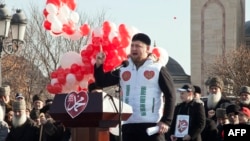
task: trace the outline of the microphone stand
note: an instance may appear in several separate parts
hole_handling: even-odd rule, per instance
[[[122,108],[121,105],[122,107],[122,98],[120,92],[120,88],[121,90],[120,85],[119,83],[118,85],[118,90],[117,90],[119,102],[119,141],[122,141],[122,135],[121,128],[122,130],[121,123],[122,119],[121,115],[122,111],[121,112]]]

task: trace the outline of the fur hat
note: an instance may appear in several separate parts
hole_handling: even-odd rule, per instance
[[[240,90],[239,94],[246,93],[250,94],[250,87],[248,86],[242,86],[240,89]]]
[[[39,95],[34,95],[32,99],[33,101],[34,102],[38,100],[41,101],[43,101],[42,97]]]
[[[0,87],[0,96],[9,96],[10,94],[10,87],[11,86],[8,85]]]
[[[240,110],[240,106],[238,105],[232,104],[226,107],[226,112],[227,114],[232,113],[238,114]]]
[[[228,118],[226,113],[226,109],[222,108],[217,108],[216,111],[216,117],[219,118]]]
[[[150,46],[151,44],[151,40],[148,35],[147,35],[143,33],[138,33],[136,34],[132,37],[132,41],[140,41]]]
[[[24,110],[26,110],[26,104],[25,100],[20,100],[18,101],[14,101],[12,105],[12,107],[13,111]]]
[[[224,84],[223,80],[219,77],[214,77],[210,79],[209,82],[209,87],[215,86],[221,88],[219,89],[223,90]]]

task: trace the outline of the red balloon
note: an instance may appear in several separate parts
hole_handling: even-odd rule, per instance
[[[58,72],[54,71],[50,74],[50,78],[57,78],[57,73]]]
[[[122,37],[129,37],[129,32],[128,32],[125,24],[120,24],[119,27],[119,32]]]
[[[120,41],[118,37],[114,37],[112,40],[112,43],[116,48],[120,46]]]
[[[54,84],[54,93],[57,94],[62,92],[62,87],[59,83],[55,83],[57,84]]]
[[[77,81],[81,81],[84,77],[84,75],[81,70],[80,70],[76,72],[75,75]]]
[[[70,35],[74,34],[75,30],[73,26],[69,24],[64,24],[62,30],[64,32],[69,35]]]
[[[104,35],[108,36],[109,35],[111,31],[111,27],[109,22],[107,21],[106,20],[103,24],[103,29],[102,27]]]
[[[120,44],[120,47],[124,48],[128,46],[129,46],[129,38],[127,37],[122,37]]]
[[[85,36],[89,34],[90,28],[88,24],[83,24],[80,28],[81,31],[83,36]]]
[[[43,11],[43,14],[46,18],[48,14],[49,14],[46,9],[46,7]]]
[[[76,4],[75,0],[60,0],[64,3],[68,5],[67,6],[72,10],[75,10],[76,6]]]
[[[66,78],[65,74],[58,74],[57,78],[59,83],[64,85],[66,82]]]
[[[158,59],[160,56],[160,52],[158,48],[153,48],[152,52]]]
[[[49,3],[56,5],[54,6],[60,6],[61,2],[61,0],[47,0],[46,4],[50,4]]]
[[[80,66],[79,65],[74,63],[74,64],[71,65],[70,72],[75,74],[80,68]]]
[[[47,20],[45,20],[43,24],[45,29],[47,30],[51,30],[51,23]]]

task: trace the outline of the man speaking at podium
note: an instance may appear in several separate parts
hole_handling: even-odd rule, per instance
[[[122,66],[110,72],[103,72],[103,63],[105,59],[105,55],[102,51],[97,55],[96,62],[94,70],[94,75],[96,83],[99,87],[105,87],[114,85],[119,84],[121,88],[122,98],[125,103],[129,104],[133,108],[133,112],[131,116],[127,120],[122,122],[122,141],[165,141],[165,134],[169,129],[172,120],[176,97],[174,88],[173,81],[165,66],[162,65],[153,58],[150,53],[150,47],[151,41],[148,35],[141,33],[136,33],[132,38],[131,48],[128,60],[128,64]],[[148,135],[146,131],[149,127],[153,127],[158,125],[159,129],[154,135]]]

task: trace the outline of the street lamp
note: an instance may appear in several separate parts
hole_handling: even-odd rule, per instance
[[[12,16],[11,16],[9,11],[8,10],[5,6],[5,4],[0,4],[0,86],[2,85],[1,64],[1,59],[2,51],[3,51],[8,54],[10,54],[15,53],[18,49],[18,48],[24,44],[24,36],[27,23],[27,21],[26,17],[20,9],[17,9],[15,14]],[[8,37],[9,32],[11,33],[12,37],[12,44],[4,45],[4,40],[8,38],[9,36]]]

